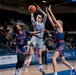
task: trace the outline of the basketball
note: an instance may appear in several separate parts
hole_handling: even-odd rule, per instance
[[[28,11],[31,13],[35,13],[36,11],[36,6],[35,5],[31,5],[28,7]]]

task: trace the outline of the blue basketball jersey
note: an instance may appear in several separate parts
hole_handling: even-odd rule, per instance
[[[60,40],[64,40],[64,33],[63,32],[61,33],[57,31],[59,30],[55,30],[54,33],[54,38],[55,42],[59,42]]]
[[[22,34],[18,34],[18,33],[15,34],[16,38],[16,44],[17,46],[22,45],[27,45],[27,36],[29,35],[29,31],[23,31]]]
[[[19,52],[23,54],[26,54],[27,47],[26,44],[27,46],[28,37],[27,36],[29,35],[29,31],[23,31],[22,34],[20,34],[16,33],[15,35],[16,39],[16,43],[17,47],[16,48],[16,52]],[[26,46],[25,48],[23,47]]]

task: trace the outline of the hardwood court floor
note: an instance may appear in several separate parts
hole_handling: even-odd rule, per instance
[[[26,70],[21,70],[19,75],[43,75],[38,71],[39,65],[32,65],[28,67],[30,68],[29,69],[27,73]],[[7,69],[0,69],[0,75],[14,75],[15,68],[9,68]],[[43,65],[44,67],[44,71],[45,69],[46,74],[51,73],[53,72],[53,68],[51,63],[47,64],[49,65]],[[70,69],[67,67],[63,64],[59,62],[58,65],[57,71],[60,71]],[[68,61],[70,64],[76,68],[76,60],[71,60],[73,61]]]

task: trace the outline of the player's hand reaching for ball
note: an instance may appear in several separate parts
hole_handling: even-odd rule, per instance
[[[34,3],[37,9],[37,10],[41,10],[40,6],[35,3]]]
[[[36,5],[37,9],[37,10],[41,10],[40,6]]]

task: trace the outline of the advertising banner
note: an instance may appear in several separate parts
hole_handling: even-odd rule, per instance
[[[0,56],[0,65],[13,64],[15,64],[17,61],[17,55],[7,55],[5,56]]]
[[[16,65],[17,59],[17,55],[7,55],[5,56],[0,56],[0,68],[11,67]],[[68,60],[72,60],[76,59],[76,50],[68,50],[64,52],[65,59]],[[37,53],[35,53],[33,58],[32,59],[31,64],[38,64],[38,57]],[[53,61],[50,59],[52,58],[53,52],[47,52],[47,61],[48,63]],[[57,61],[60,61],[60,58],[57,58]]]

